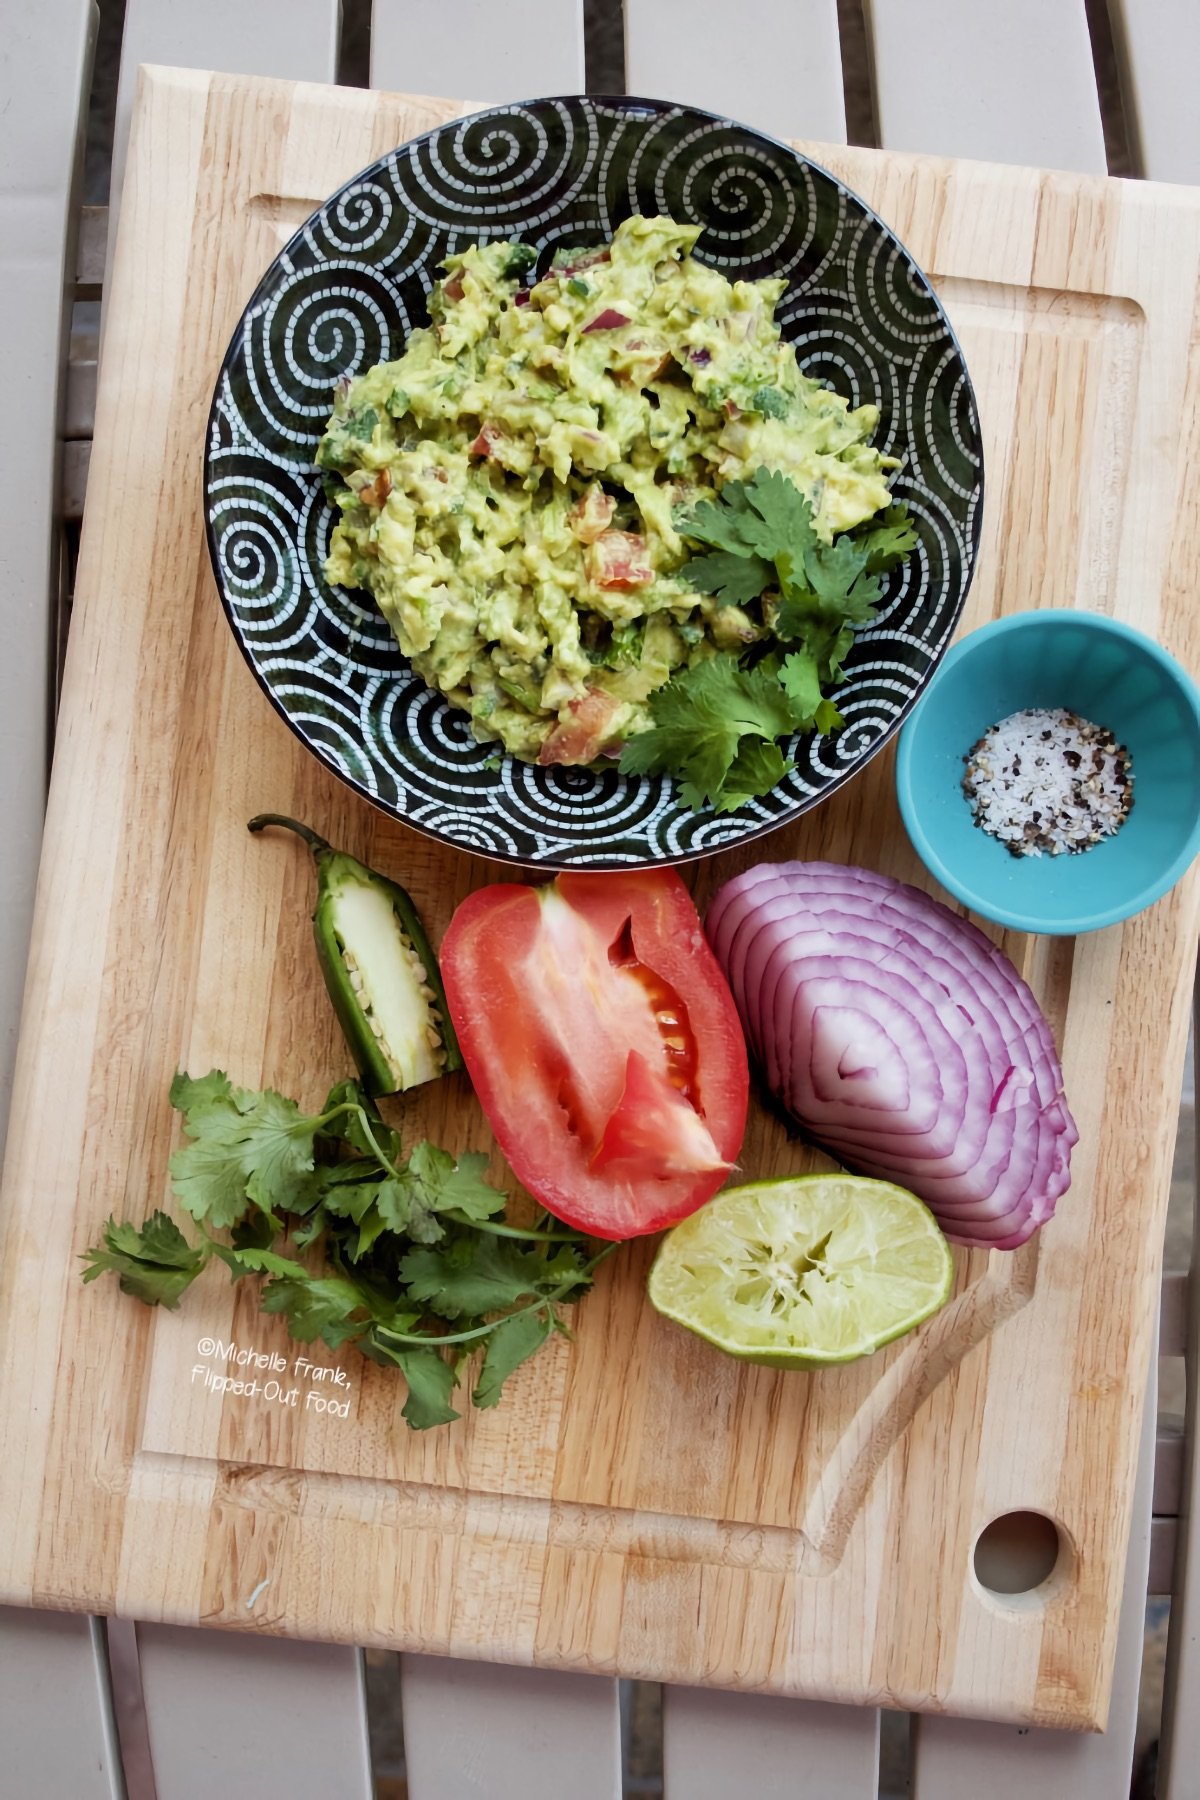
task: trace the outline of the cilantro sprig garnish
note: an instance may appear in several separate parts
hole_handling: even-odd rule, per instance
[[[626,740],[619,763],[623,774],[669,774],[681,780],[681,799],[687,805],[727,811],[770,791],[792,768],[777,741],[797,730],[835,731],[844,721],[826,690],[839,684],[855,631],[871,623],[883,591],[882,575],[905,560],[918,541],[906,508],[893,504],[867,526],[825,543],[818,537],[809,498],[784,474],[759,467],[746,482],[728,481],[715,501],[703,501],[675,519],[681,536],[708,549],[684,562],[679,575],[698,592],[714,597],[719,608],[761,603],[767,650],[758,645],[745,658],[724,651],[677,673],[649,697],[653,727]]]
[[[100,1244],[85,1252],[85,1282],[112,1271],[123,1290],[146,1303],[176,1309],[189,1286],[216,1257],[235,1279],[264,1278],[259,1298],[263,1311],[284,1317],[291,1337],[336,1348],[350,1343],[368,1358],[399,1367],[409,1389],[402,1416],[418,1430],[458,1418],[451,1399],[467,1362],[483,1351],[471,1397],[480,1408],[497,1405],[506,1379],[555,1332],[567,1331],[558,1308],[578,1298],[613,1245],[601,1247],[554,1221],[523,1228],[504,1219],[505,1195],[485,1180],[486,1156],[472,1152],[455,1159],[434,1144],[419,1142],[405,1159],[399,1137],[356,1081],[335,1085],[318,1114],[304,1115],[294,1101],[274,1091],[239,1089],[218,1069],[196,1080],[180,1072],[171,1085],[170,1102],[182,1114],[187,1141],[168,1164],[174,1193],[200,1229],[194,1244],[161,1209],[140,1225],[108,1219]],[[279,1245],[315,1252],[303,1262]]]

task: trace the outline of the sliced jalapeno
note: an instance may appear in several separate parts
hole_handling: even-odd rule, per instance
[[[434,954],[409,895],[403,888],[343,851],[338,851],[309,827],[283,815],[263,814],[248,822],[252,833],[273,825],[295,832],[310,846],[318,871],[318,897],[312,917],[316,947],[326,987],[367,1093],[378,1096],[404,1091],[463,1066]]]

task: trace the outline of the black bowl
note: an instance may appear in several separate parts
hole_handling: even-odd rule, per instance
[[[930,284],[890,229],[834,177],[784,145],[724,118],[662,102],[573,96],[494,108],[413,139],[353,179],[312,215],[266,272],[241,319],[221,368],[208,427],[204,499],[214,573],[232,628],[261,687],[300,739],[324,764],[377,807],[444,842],[496,858],[554,868],[679,862],[761,835],[816,805],[866,762],[896,730],[920,695],[955,627],[971,577],[981,517],[982,467],[977,405],[959,347]],[[427,322],[426,299],[444,256],[486,239],[519,239],[542,248],[607,241],[625,216],[664,213],[704,227],[696,253],[734,278],[787,277],[777,316],[804,372],[881,411],[876,445],[904,459],[893,489],[913,513],[920,545],[892,579],[874,624],[857,638],[836,701],[847,723],[835,736],[799,735],[791,747],[796,767],[769,795],[724,815],[684,808],[672,780],[528,765],[473,740],[466,718],[412,672],[369,596],[332,587],[322,573],[334,516],[312,461],[338,379],[401,355],[410,328]]]

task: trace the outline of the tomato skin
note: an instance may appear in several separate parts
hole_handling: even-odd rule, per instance
[[[503,884],[477,890],[457,908],[439,956],[448,1005],[469,1074],[497,1141],[519,1181],[553,1215],[596,1237],[619,1240],[662,1230],[697,1209],[719,1189],[742,1143],[748,1102],[748,1070],[744,1039],[730,993],[682,880],[671,869],[608,874],[565,873],[544,888]],[[661,1141],[659,1173],[653,1162],[656,1118],[649,1116],[637,1137],[648,1161],[598,1154],[613,1115],[621,1117],[631,1050],[654,1059],[660,1073],[674,1067],[662,1032],[687,1036],[686,1081],[694,1136],[709,1145],[702,1167],[678,1168],[675,1142]],[[662,1131],[672,1130],[670,1110],[662,1109]],[[658,1023],[656,1009],[683,1025]],[[631,941],[632,956],[613,955]]]

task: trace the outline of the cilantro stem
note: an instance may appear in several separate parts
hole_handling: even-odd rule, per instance
[[[357,1115],[365,1135],[381,1167],[396,1180],[402,1179],[402,1171],[386,1156],[374,1134],[368,1114],[362,1106],[354,1102],[343,1102],[319,1118],[316,1128],[317,1132],[332,1120],[341,1114],[350,1113]]]
[[[599,1265],[620,1246],[617,1242],[610,1242],[571,1278],[528,1304],[471,1330],[452,1334],[408,1333],[397,1332],[377,1323],[374,1328],[376,1338],[382,1336],[399,1345],[419,1347],[427,1345],[440,1348],[478,1340],[493,1331],[500,1325],[550,1306],[580,1285],[582,1277],[590,1276]]]
[[[572,1244],[581,1242],[579,1233],[546,1231],[533,1228],[522,1228],[490,1219],[479,1219],[451,1209],[445,1209],[441,1216],[457,1224],[494,1235],[536,1242]]]

